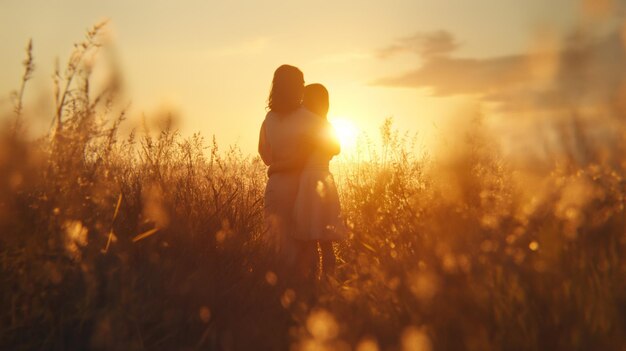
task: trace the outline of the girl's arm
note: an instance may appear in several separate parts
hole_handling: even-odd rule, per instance
[[[314,148],[322,152],[331,156],[334,156],[339,154],[341,150],[340,144],[336,135],[334,129],[330,123],[325,121],[320,127],[317,136],[314,141]]]
[[[330,123],[326,123],[327,132],[325,134],[328,147],[327,149],[328,153],[332,156],[334,156],[338,155],[341,151],[341,146],[334,129]]]

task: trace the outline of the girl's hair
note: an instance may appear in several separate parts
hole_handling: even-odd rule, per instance
[[[326,88],[321,84],[313,84],[307,85],[304,89],[303,105],[310,111],[320,116],[321,117],[326,118],[329,108],[329,94]]]
[[[296,67],[288,65],[282,65],[275,70],[273,78],[272,85],[268,100],[268,104],[267,106],[271,111],[281,113],[291,112],[299,107],[301,103],[304,87],[304,82],[303,73]]]

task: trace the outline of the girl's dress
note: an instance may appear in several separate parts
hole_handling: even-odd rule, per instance
[[[337,189],[332,175],[329,170],[329,161],[333,157],[318,150],[314,150],[309,157],[300,175],[300,181],[294,207],[294,217],[296,229],[294,233],[295,238],[301,240],[341,240],[346,238],[347,232],[345,225],[340,215],[340,204]],[[326,121],[324,133],[330,131],[332,127]]]

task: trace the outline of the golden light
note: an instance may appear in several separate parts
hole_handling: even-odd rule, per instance
[[[358,127],[351,121],[347,119],[343,118],[329,118],[329,121],[332,125],[335,131],[337,137],[341,145],[343,151],[349,150],[355,148],[359,131]]]

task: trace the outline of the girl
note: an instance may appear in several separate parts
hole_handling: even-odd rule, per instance
[[[329,170],[329,160],[340,152],[340,146],[330,124],[326,119],[329,108],[329,97],[327,89],[322,84],[311,84],[304,87],[303,106],[321,119],[319,125],[311,143],[311,150],[301,172],[297,196],[294,205],[295,234],[296,239],[319,242],[322,255],[322,269],[325,274],[333,274],[336,263],[332,242],[338,240],[344,239],[346,235],[346,230],[340,215],[340,205],[337,189],[332,175]]]

